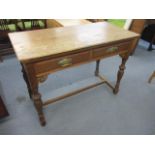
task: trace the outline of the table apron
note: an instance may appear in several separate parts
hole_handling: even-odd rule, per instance
[[[79,53],[75,54],[71,54],[69,55],[56,58],[45,60],[38,62],[33,63],[33,65],[35,72],[36,76],[39,77],[61,70],[64,70],[62,69],[78,66],[87,63],[97,60],[104,59],[104,58],[113,56],[128,52],[129,48],[129,47],[131,44],[132,43],[128,41],[128,42],[116,44],[112,45],[113,46],[95,48],[87,51],[85,50]]]

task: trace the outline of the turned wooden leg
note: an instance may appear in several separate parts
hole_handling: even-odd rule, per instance
[[[151,83],[152,79],[155,78],[155,70],[150,77],[148,81],[148,83]]]
[[[99,70],[100,60],[97,60],[96,63],[95,76],[98,76],[99,74]]]
[[[29,96],[32,100],[32,93],[30,87],[30,86],[26,73],[23,65],[21,63],[22,69],[23,77],[26,83],[29,95]]]
[[[45,118],[43,112],[43,107],[41,106],[43,106],[40,93],[39,94],[38,90],[35,90],[35,92],[33,92],[32,98],[34,102],[34,105],[38,114],[40,122],[41,125],[43,126],[47,125],[46,124]]]
[[[115,87],[113,91],[114,94],[117,94],[119,90],[120,82],[123,76],[125,68],[125,65],[128,58],[128,54],[123,54],[125,55],[120,55],[122,58],[122,62],[120,66],[119,65],[119,70],[117,76],[117,81]]]
[[[40,122],[41,125],[44,126],[46,125],[46,123],[43,111],[43,103],[41,99],[41,96],[38,89],[39,88],[39,84],[36,76],[35,73],[33,66],[34,65],[25,65],[24,67],[24,71],[26,68],[26,71],[24,72],[26,76],[25,77],[27,78],[25,78],[28,84],[28,87],[30,95],[31,96],[34,103],[34,105],[38,114],[38,115]]]

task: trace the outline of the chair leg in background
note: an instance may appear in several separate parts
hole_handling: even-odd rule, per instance
[[[152,79],[155,78],[155,70],[150,77],[148,81],[148,83],[151,83]]]

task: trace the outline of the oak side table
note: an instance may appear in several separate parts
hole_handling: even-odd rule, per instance
[[[26,82],[28,89],[29,95],[33,102],[39,117],[40,122],[43,127],[46,123],[45,118],[43,111],[43,107],[49,104],[65,98],[104,83],[108,85],[112,89],[114,94],[118,94],[120,82],[124,73],[125,65],[128,59],[128,58],[134,47],[135,42],[139,39],[139,35],[133,32],[128,31],[110,24],[106,22],[100,22],[98,23],[94,23],[75,26],[54,28],[14,33],[10,33],[9,36],[14,49],[18,59],[21,63],[22,67],[23,76]],[[75,91],[63,95],[49,100],[43,103],[41,96],[38,90],[39,84],[40,82],[44,82],[47,78],[49,74],[72,67],[75,67],[83,64],[93,62],[91,61],[96,61],[96,67],[95,74],[101,81],[97,83]],[[99,74],[99,60],[118,55],[121,57],[122,61],[119,67],[117,76],[116,85],[112,86],[104,77]]]

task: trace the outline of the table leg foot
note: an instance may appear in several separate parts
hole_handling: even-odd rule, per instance
[[[45,126],[46,125],[46,121],[44,115],[40,115],[39,118],[41,126]]]
[[[119,89],[118,88],[114,88],[113,90],[113,94],[117,94],[119,91]]]
[[[36,110],[37,111],[40,122],[41,125],[44,126],[46,125],[46,122],[43,111],[43,105],[41,99],[41,95],[39,93],[35,93],[37,94],[33,95],[33,99]]]

